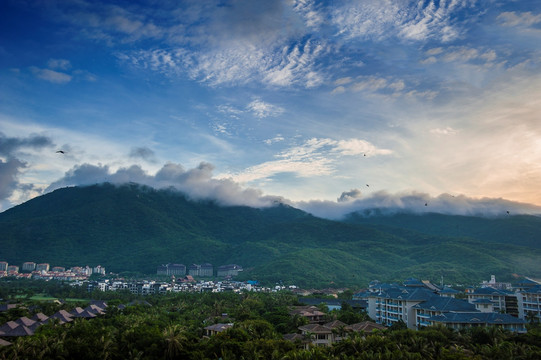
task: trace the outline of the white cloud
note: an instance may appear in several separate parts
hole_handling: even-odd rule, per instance
[[[86,164],[78,165],[67,171],[62,178],[52,183],[45,191],[48,192],[65,186],[84,185],[90,185],[106,181],[115,184],[122,184],[130,182],[146,185],[156,188],[175,188],[194,200],[208,199],[214,200],[219,204],[227,206],[234,206],[241,205],[255,207],[267,207],[275,204],[282,199],[275,196],[264,196],[260,190],[243,187],[229,179],[217,179],[213,177],[214,165],[204,162],[192,169],[186,170],[179,164],[167,163],[153,175],[147,172],[137,165],[119,168],[114,172],[106,165],[98,165]]]
[[[443,194],[436,196],[432,196],[426,193],[414,192],[401,192],[393,194],[385,191],[380,191],[363,197],[359,190],[355,189],[341,194],[337,202],[331,201],[320,201],[316,200],[310,201],[293,202],[292,205],[316,216],[333,219],[340,219],[353,212],[358,212],[363,215],[368,216],[378,213],[388,215],[401,212],[414,213],[436,213],[472,216],[507,216],[507,210],[511,214],[541,214],[541,207],[524,203],[514,202],[499,198],[474,198],[463,195],[455,195]]]
[[[30,67],[30,69],[35,76],[43,80],[54,83],[61,84],[67,83],[72,80],[72,76],[68,74],[48,69],[43,69],[36,67]]]
[[[446,127],[444,128],[435,128],[430,130],[430,134],[431,133],[438,135],[455,135],[459,133],[459,130],[454,129],[451,127]]]
[[[271,139],[267,139],[263,141],[265,144],[270,145],[274,143],[280,142],[285,140],[285,139],[282,135],[278,134],[278,135]]]
[[[423,41],[431,38],[445,42],[458,38],[462,31],[461,25],[457,23],[455,13],[459,11],[473,7],[476,1],[470,0],[456,0],[440,2],[432,1],[420,1],[416,3],[405,0],[367,0],[360,2],[345,2],[344,6],[335,8],[333,19],[336,26],[340,29],[340,33],[350,38],[374,39],[378,40],[393,36],[407,40]]]
[[[184,74],[192,79],[211,86],[228,85],[240,85],[253,82],[276,86],[299,86],[309,88],[316,87],[324,81],[324,77],[317,68],[316,63],[318,58],[328,50],[324,43],[317,43],[309,40],[303,44],[297,44],[292,47],[288,45],[281,45],[277,47],[262,47],[247,43],[236,43],[227,48],[217,48],[206,51],[194,51],[182,48],[170,50],[161,49],[151,50],[141,50],[130,53],[117,53],[118,58],[132,65],[159,72],[169,76],[178,76]]]
[[[534,14],[531,12],[517,12],[511,11],[513,12],[502,12],[497,18],[503,26],[514,27],[529,27],[541,23],[541,14]]]
[[[69,60],[63,59],[50,59],[47,63],[48,67],[51,69],[67,70],[71,68],[71,64]]]
[[[226,105],[222,105],[218,106],[218,112],[220,113],[225,114],[232,118],[236,119],[240,119],[240,118],[244,113],[244,111],[237,108],[233,106],[225,104]]]
[[[276,160],[268,161],[248,168],[242,172],[231,177],[236,181],[243,182],[248,182],[256,180],[267,179],[281,173],[291,173],[298,177],[313,177],[331,175],[335,173],[337,163],[341,158],[349,156],[361,156],[390,155],[393,151],[386,149],[381,149],[366,141],[358,139],[336,140],[325,138],[312,138],[298,146],[292,147],[276,155]]]
[[[255,99],[247,105],[247,109],[252,112],[255,116],[259,118],[274,117],[278,116],[284,112],[284,109],[278,106],[270,104],[265,102],[260,99]]]

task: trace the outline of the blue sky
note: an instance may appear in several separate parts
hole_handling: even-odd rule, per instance
[[[347,211],[377,206],[460,213],[491,212],[539,212],[541,189],[541,4],[537,1],[456,0],[446,1],[270,1],[90,1],[80,0],[36,1],[4,0],[0,6],[0,211],[59,187],[104,182],[135,181],[158,187],[174,186],[196,198],[214,198],[225,204],[269,205],[278,199],[322,216],[335,217]]]

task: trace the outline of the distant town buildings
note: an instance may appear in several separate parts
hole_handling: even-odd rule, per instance
[[[46,263],[24,262],[21,268],[22,272],[19,271],[19,266],[15,265],[10,265],[4,261],[0,263],[0,277],[9,276],[24,278],[51,280],[64,280],[69,281],[86,280],[91,274],[98,274],[105,275],[105,268],[99,265],[93,268],[88,266],[82,267],[77,267],[77,266],[67,269],[61,266],[54,266],[51,268],[50,264]]]
[[[157,275],[166,275],[183,276],[187,274],[193,277],[214,277],[214,268],[212,264],[208,263],[204,263],[202,264],[192,264],[187,267],[183,264],[163,264],[157,267]],[[218,277],[233,277],[238,275],[238,273],[242,271],[242,266],[234,264],[229,264],[227,265],[223,265],[218,268],[216,275]]]

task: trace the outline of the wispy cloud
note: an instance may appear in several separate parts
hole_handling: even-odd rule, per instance
[[[332,94],[340,94],[348,91],[355,92],[361,92],[367,94],[372,94],[387,95],[394,98],[399,97],[433,99],[439,92],[435,90],[419,90],[409,85],[402,79],[390,76],[384,77],[373,75],[369,75],[367,76],[360,76],[354,79],[349,78],[345,78],[335,81],[335,84],[341,84],[341,85],[333,89]]]
[[[278,106],[265,102],[260,99],[255,99],[247,105],[247,109],[252,112],[255,116],[259,118],[274,117],[279,115],[283,113],[284,109]]]
[[[281,135],[279,134],[273,138],[269,139],[265,139],[264,142],[265,144],[270,145],[274,143],[280,142],[285,140],[285,138]]]
[[[503,26],[512,27],[530,27],[537,24],[541,24],[541,14],[534,14],[531,12],[518,12],[513,11],[509,12],[502,12],[497,18]]]
[[[350,38],[358,38],[378,40],[394,36],[404,40],[414,40],[421,41],[432,39],[447,42],[459,37],[463,31],[461,24],[457,22],[456,12],[474,7],[475,1],[471,0],[438,2],[432,1],[413,2],[404,0],[392,1],[369,0],[360,2],[347,2],[345,6],[335,8],[333,19],[336,26],[340,29],[340,33]]]
[[[453,47],[448,47],[444,48],[440,47],[430,49],[425,53],[429,56],[424,60],[422,62],[426,64],[430,64],[439,61],[448,62],[471,63],[476,63],[491,66],[498,58],[497,52],[492,49],[473,48],[462,46],[455,46]]]
[[[70,82],[72,80],[72,76],[68,74],[49,69],[44,69],[32,66],[30,69],[35,76],[41,79],[49,82],[54,83],[62,84]]]
[[[359,139],[337,140],[326,138],[312,138],[298,146],[292,147],[276,155],[276,160],[265,162],[261,164],[250,167],[241,173],[231,176],[235,181],[246,182],[263,179],[267,179],[281,173],[291,173],[298,177],[303,177],[324,176],[336,173],[336,162],[338,158],[349,156],[367,156],[388,155],[393,154],[391,150],[378,148],[374,145],[367,141]]]
[[[48,67],[51,69],[67,70],[71,68],[71,64],[69,60],[63,59],[50,59],[47,63]]]

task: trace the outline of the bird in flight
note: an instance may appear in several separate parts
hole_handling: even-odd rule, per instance
[[[62,150],[59,150],[55,152],[58,153],[64,154],[66,153]]]

